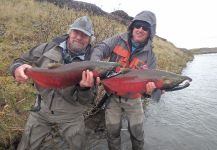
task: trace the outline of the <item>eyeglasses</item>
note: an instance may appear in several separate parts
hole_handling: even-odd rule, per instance
[[[146,25],[140,24],[134,24],[134,28],[139,29],[142,27],[143,30],[146,31],[150,31],[150,28],[145,26]]]

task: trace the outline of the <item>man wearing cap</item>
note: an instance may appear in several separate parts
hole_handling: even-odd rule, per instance
[[[79,85],[69,87],[62,89],[46,89],[36,85],[37,93],[36,106],[30,114],[25,127],[23,135],[18,147],[18,150],[34,150],[39,149],[44,140],[50,133],[52,126],[57,126],[61,134],[72,150],[80,150],[84,149],[85,134],[83,113],[85,109],[85,104],[90,103],[95,95],[93,84],[94,86],[93,74],[91,71],[87,70],[82,73],[82,79]],[[25,74],[24,69],[34,66],[47,68],[48,63],[59,63],[66,64],[75,61],[90,60],[91,48],[90,42],[94,33],[91,21],[87,16],[84,16],[75,20],[73,24],[69,28],[68,34],[58,37],[47,43],[42,44],[30,50],[30,51],[14,61],[10,68],[11,72],[15,78],[16,81],[22,83],[28,80],[28,78]]]
[[[109,58],[113,62],[119,62],[123,68],[144,69],[156,69],[156,61],[155,56],[152,50],[152,40],[155,35],[156,27],[156,19],[155,14],[149,11],[143,11],[136,15],[132,22],[129,26],[127,32],[120,34],[114,36],[103,41],[103,42],[96,45],[91,56],[91,60],[101,60],[105,58]],[[108,98],[109,103],[106,110],[105,115],[109,148],[111,150],[119,150],[121,146],[120,132],[121,128],[121,120],[123,113],[127,116],[128,122],[128,128],[130,135],[133,150],[144,150],[144,126],[143,128],[144,113],[141,99],[141,95],[135,95],[136,99],[128,99],[114,95],[110,95]],[[151,94],[155,86],[153,82],[149,82],[146,87],[147,91],[148,92],[144,94]]]

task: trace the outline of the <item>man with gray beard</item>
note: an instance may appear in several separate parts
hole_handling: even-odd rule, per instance
[[[35,84],[35,87],[37,91],[37,96],[35,106],[30,114],[26,124],[24,132],[20,144],[19,142],[18,150],[35,150],[40,148],[44,140],[49,134],[53,126],[56,126],[64,139],[68,144],[70,149],[75,150],[80,150],[84,149],[85,131],[83,112],[87,109],[85,105],[93,100],[95,95],[93,73],[87,70],[82,73],[82,78],[79,84],[75,86],[71,86],[63,89],[47,89]],[[22,83],[26,82],[28,78],[25,73],[25,69],[33,66],[47,68],[48,63],[56,63],[67,64],[76,61],[90,60],[91,48],[90,42],[93,37],[94,33],[91,21],[88,16],[83,16],[83,17],[76,19],[72,25],[69,28],[68,34],[58,37],[47,43],[42,44],[32,49],[14,61],[10,68],[10,70],[16,81]]]

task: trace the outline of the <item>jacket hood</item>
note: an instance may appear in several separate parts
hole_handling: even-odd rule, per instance
[[[149,23],[151,27],[151,31],[150,36],[151,39],[155,36],[156,32],[156,17],[154,13],[150,11],[143,11],[141,12],[134,17],[134,18],[128,27],[128,31],[129,30],[132,24],[136,21],[141,20],[139,21],[144,21]]]

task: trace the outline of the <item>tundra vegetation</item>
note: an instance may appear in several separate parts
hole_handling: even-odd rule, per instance
[[[31,81],[26,84],[17,84],[9,73],[8,68],[15,58],[19,57],[23,53],[39,44],[50,40],[56,36],[66,33],[67,27],[77,18],[84,15],[90,16],[94,25],[95,30],[96,42],[102,41],[104,39],[118,33],[126,31],[127,27],[126,25],[122,24],[116,20],[103,16],[95,15],[86,11],[81,11],[65,8],[60,8],[52,4],[43,2],[38,2],[31,0],[0,0],[0,54],[1,52],[0,59],[0,149],[14,149],[13,145],[16,145],[20,138],[31,106],[33,104],[35,96],[35,92]],[[174,72],[179,74],[187,62],[193,59],[192,55],[186,51],[181,50],[165,39],[156,36],[154,40],[154,50],[156,54],[158,67],[159,69]]]

